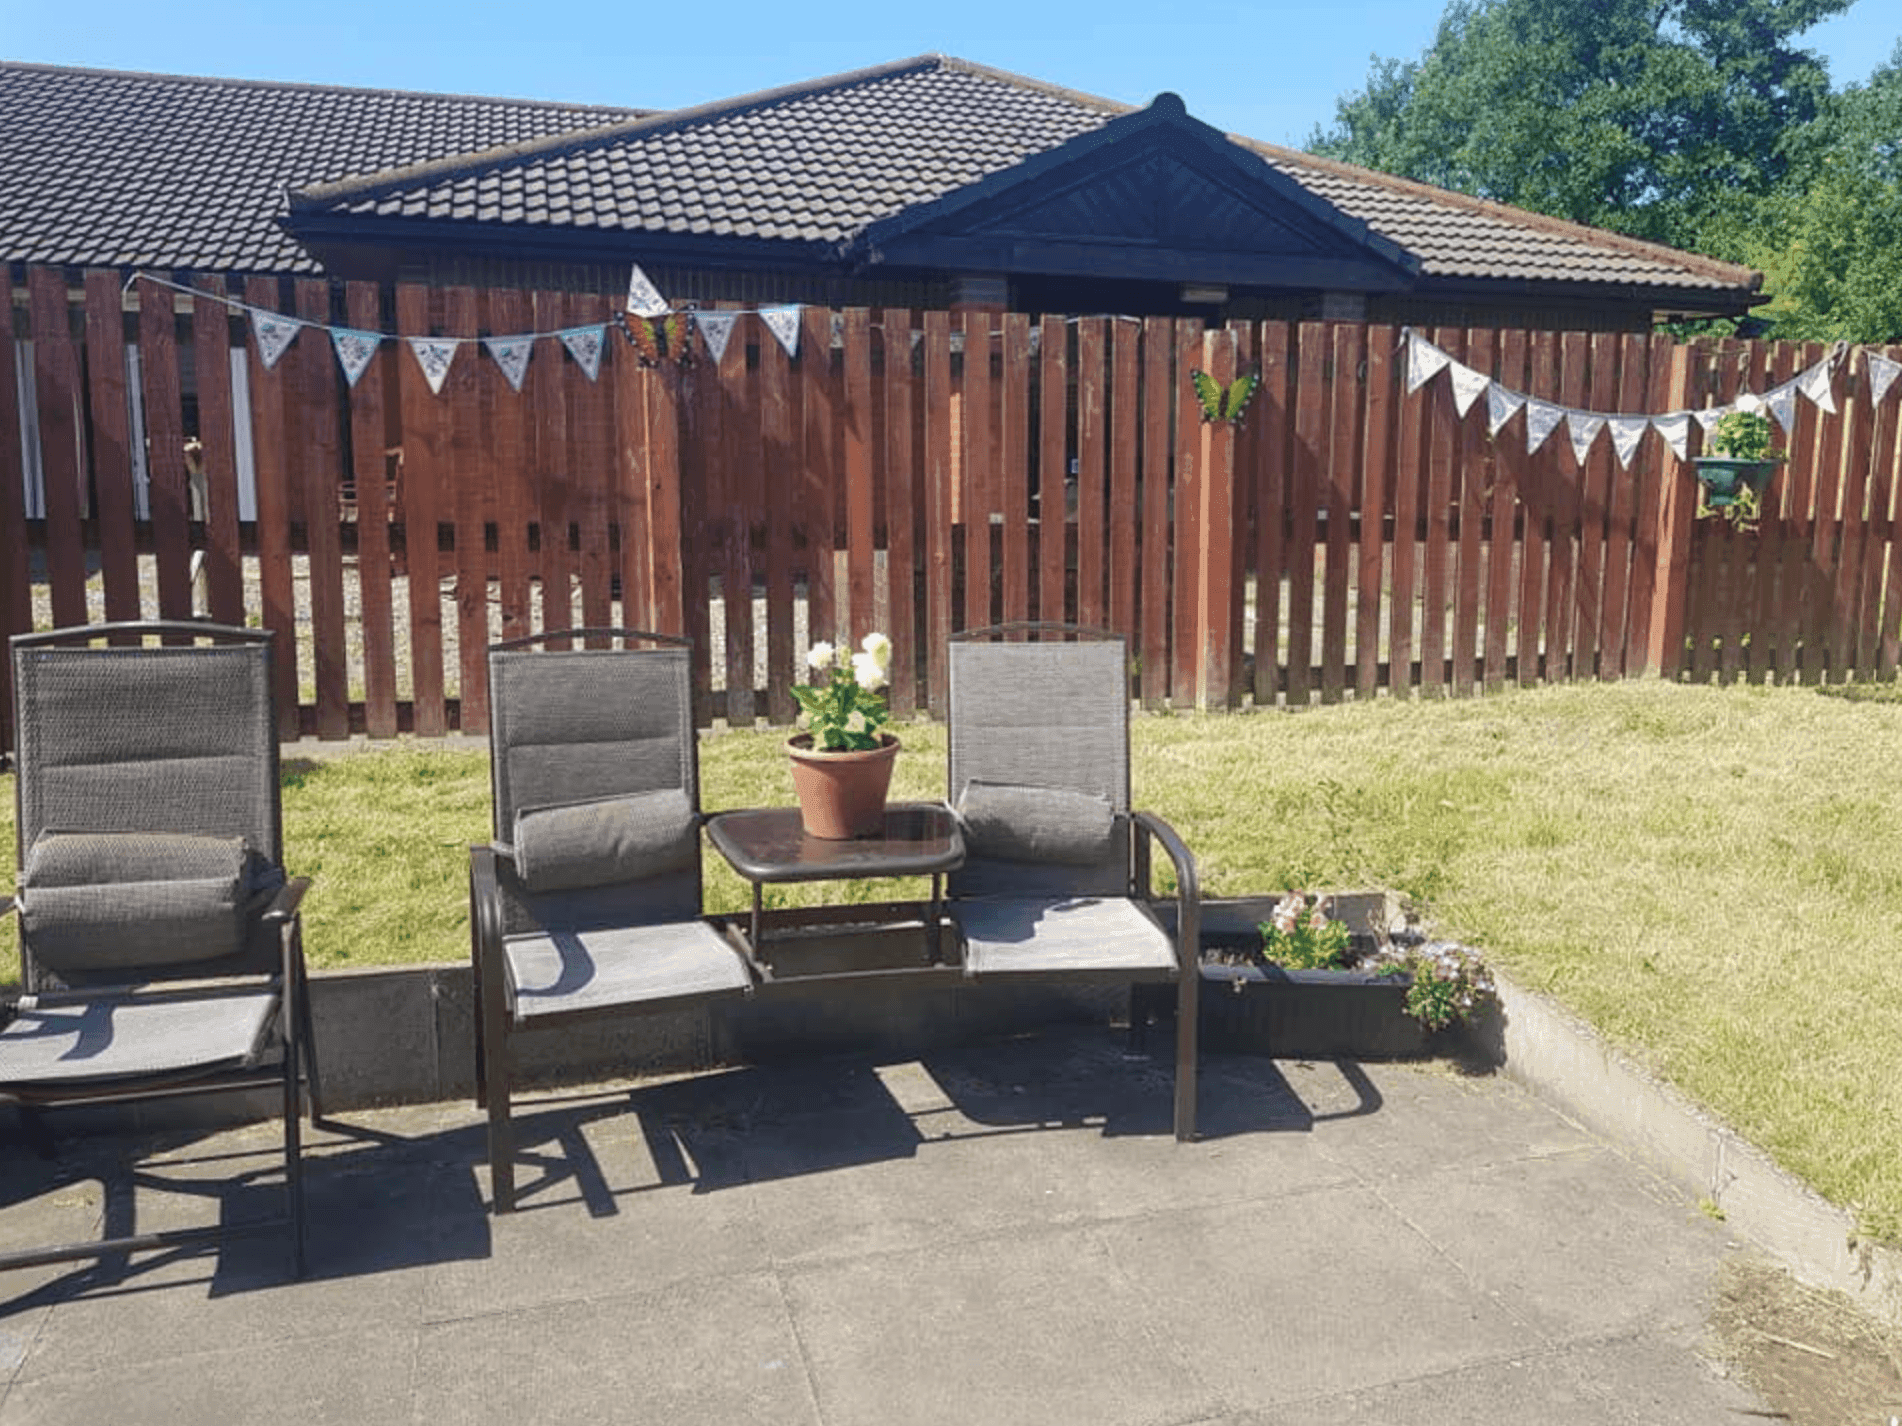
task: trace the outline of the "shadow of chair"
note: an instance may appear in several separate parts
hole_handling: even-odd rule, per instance
[[[1127,652],[1121,636],[1064,625],[1013,624],[963,632],[951,639],[948,668],[948,799],[963,823],[967,860],[950,878],[950,909],[964,937],[966,974],[977,981],[1173,984],[1176,989],[1175,1136],[1184,1141],[1196,1135],[1197,1023],[1199,977],[1199,894],[1194,860],[1175,832],[1158,817],[1131,809]],[[1177,913],[1173,933],[1151,911],[1151,844],[1160,844],[1175,872]]]
[[[487,1109],[493,1210],[503,1214],[515,1208],[512,1040],[519,1034],[557,1030],[600,1018],[671,1012],[750,992],[755,981],[745,957],[702,917],[697,745],[692,718],[689,644],[679,638],[619,629],[549,632],[491,646],[489,653],[493,844],[471,850],[471,934],[477,1002],[477,1105]]]
[[[139,1234],[122,1207],[107,1228],[124,1227],[115,1237],[0,1254],[0,1270],[190,1246],[239,1234],[287,1228],[294,1274],[306,1268],[300,1090],[315,1122],[321,1112],[298,911],[308,881],[284,875],[271,633],[195,623],[145,621],[60,630],[12,638],[16,701],[17,894],[24,992],[14,1019],[0,1031],[0,1103],[14,1103],[31,1122],[43,1108],[140,1103],[273,1088],[282,1098],[285,1212],[279,1217]]]

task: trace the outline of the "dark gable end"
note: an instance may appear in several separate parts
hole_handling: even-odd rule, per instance
[[[846,248],[847,256],[865,264],[1078,278],[1368,291],[1398,291],[1412,286],[1419,260],[1188,115],[1179,97],[1165,93],[1149,106],[944,197],[870,226]]]

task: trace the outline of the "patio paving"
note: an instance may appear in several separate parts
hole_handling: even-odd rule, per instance
[[[1132,1058],[1118,1036],[1067,1030],[890,1064],[848,1057],[547,1095],[522,1106],[524,1210],[501,1220],[487,1215],[483,1123],[466,1103],[352,1113],[319,1135],[310,1168],[312,1277],[290,1284],[277,1239],[237,1239],[215,1252],[0,1277],[0,1423],[453,1422],[495,1420],[797,1425],[1294,1426],[1298,1423],[1680,1423],[1749,1420],[1763,1405],[1708,1358],[1707,1314],[1721,1266],[1741,1251],[1690,1200],[1509,1082],[1442,1066],[1208,1057],[1202,1141],[1172,1142],[1167,1044]],[[0,1245],[93,1233],[130,1190],[110,1141],[67,1140],[67,1174],[23,1147],[0,1119]],[[140,1227],[272,1211],[271,1127],[164,1140],[165,1174],[211,1185],[196,1195],[135,1190]],[[260,1181],[225,1190],[228,1173],[255,1163]]]

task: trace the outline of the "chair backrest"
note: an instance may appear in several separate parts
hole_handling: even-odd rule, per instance
[[[105,625],[14,636],[11,642],[15,677],[17,748],[17,865],[24,875],[35,848],[47,838],[63,838],[68,866],[103,847],[167,861],[166,844],[188,839],[186,861],[202,856],[203,839],[241,839],[249,853],[246,886],[253,891],[282,872],[278,745],[271,673],[271,632],[173,621]],[[256,964],[197,964],[194,972],[275,968],[275,950],[265,941],[242,958]],[[29,984],[44,985],[33,934],[22,920]],[[60,968],[59,980],[86,980],[84,964]],[[122,974],[128,951],[105,957]],[[147,647],[143,640],[163,635],[177,642]]]
[[[573,808],[633,795],[678,790],[694,813],[698,813],[697,744],[692,716],[690,642],[635,629],[548,632],[495,645],[489,651],[491,768],[494,837],[506,847],[515,837],[518,815],[543,809]],[[502,869],[511,930],[529,925],[640,922],[698,915],[700,904],[700,870],[697,849],[691,865],[630,884],[532,893],[513,874],[512,863]],[[585,637],[650,647],[546,647]]]
[[[948,648],[948,801],[958,807],[974,783],[1086,795],[1106,802],[1116,822],[1111,848],[1098,863],[1006,867],[979,853],[952,880],[956,894],[1019,891],[1029,894],[1119,894],[1127,890],[1130,878],[1128,816],[1131,807],[1127,653],[1121,635],[1060,625],[1004,626],[955,635]]]

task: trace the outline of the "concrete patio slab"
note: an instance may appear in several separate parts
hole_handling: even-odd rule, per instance
[[[1294,1426],[1298,1423],[1530,1421],[1600,1426],[1730,1420],[1761,1406],[1711,1364],[1703,1328],[1723,1263],[1744,1251],[1681,1190],[1610,1148],[1504,1077],[1465,1077],[1443,1066],[1208,1057],[1203,1141],[1179,1146],[1168,1137],[1168,1037],[1133,1056],[1122,1034],[1063,1028],[1033,1037],[888,1061],[852,1056],[541,1096],[523,1106],[523,1211],[489,1216],[483,1120],[466,1103],[351,1113],[313,1137],[311,1279],[287,1283],[280,1241],[243,1238],[214,1251],[0,1277],[0,1425],[118,1422],[450,1423],[501,1420],[799,1425]],[[139,1224],[271,1210],[270,1130],[244,1129],[162,1139],[163,1173],[204,1189],[237,1168],[259,1175],[237,1193],[192,1192],[169,1204],[121,1166],[118,1141],[73,1139],[64,1168],[11,1145],[0,1164],[0,1242],[131,1202]]]

